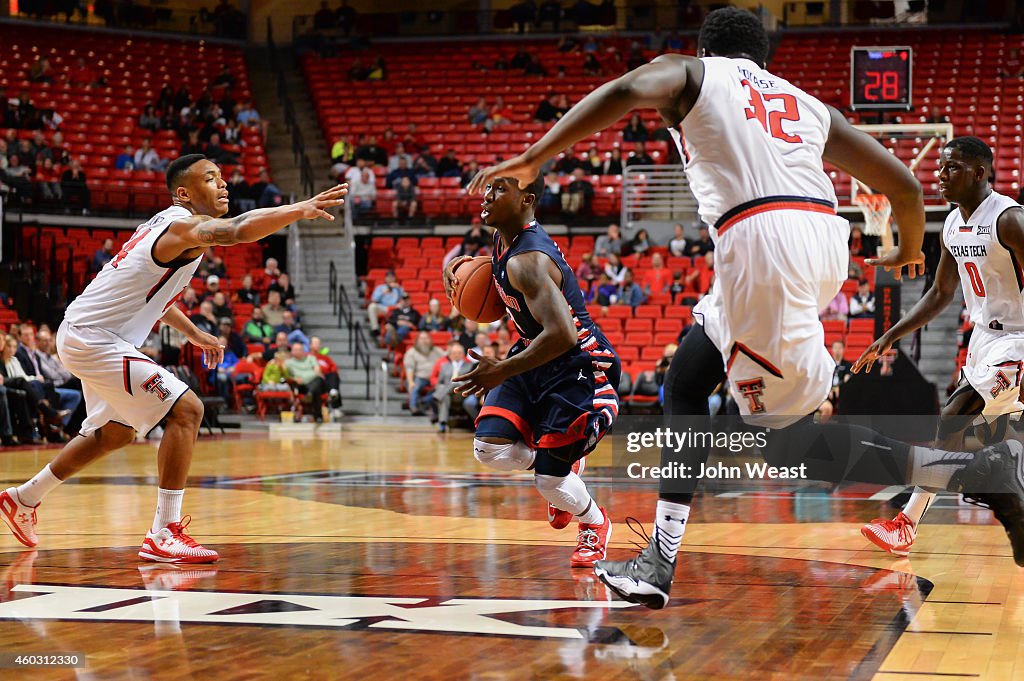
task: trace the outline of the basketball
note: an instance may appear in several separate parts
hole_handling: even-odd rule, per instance
[[[453,295],[453,303],[460,313],[468,319],[482,323],[489,323],[500,319],[505,313],[505,307],[493,282],[490,256],[479,256],[459,264],[454,271],[458,279]]]

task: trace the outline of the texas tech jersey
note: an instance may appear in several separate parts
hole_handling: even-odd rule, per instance
[[[997,220],[1007,210],[1021,207],[1013,199],[993,191],[978,207],[965,223],[958,206],[946,218],[942,233],[944,246],[956,260],[969,317],[974,324],[996,331],[1024,331],[1024,273],[1014,254],[1001,243],[997,228]]]
[[[750,60],[707,56],[701,60],[705,69],[703,83],[695,104],[681,123],[682,132],[670,129],[683,158],[690,187],[698,202],[701,219],[714,226],[729,209],[770,197],[776,199],[798,197],[836,206],[836,197],[832,182],[824,171],[821,158],[830,128],[831,118],[826,106],[787,81],[766,71]]]
[[[66,309],[65,320],[74,326],[96,327],[109,331],[137,347],[142,345],[153,327],[174,301],[187,287],[199,264],[201,257],[162,264],[155,261],[152,250],[157,240],[173,222],[192,215],[191,211],[179,206],[171,206],[138,227],[136,231],[79,296]]]

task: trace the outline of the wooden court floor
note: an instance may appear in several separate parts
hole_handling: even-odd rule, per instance
[[[856,531],[862,522],[892,511],[867,490],[752,493],[726,497],[704,494],[692,514],[669,608],[655,612],[614,600],[589,571],[568,568],[575,530],[552,531],[529,477],[491,474],[473,462],[469,434],[439,435],[413,426],[389,429],[352,427],[330,438],[235,435],[200,440],[184,505],[195,537],[222,553],[217,565],[177,568],[141,563],[135,556],[155,504],[155,447],[138,444],[109,457],[51,495],[40,509],[40,547],[25,552],[9,534],[0,534],[0,653],[85,654],[85,666],[77,669],[0,669],[0,679],[337,679],[610,680],[756,679],[1009,680],[1024,678],[1024,573],[1013,565],[1003,531],[986,512],[943,497],[926,521],[911,559],[895,560],[871,548]],[[633,515],[651,527],[655,492],[609,481],[610,451],[602,444],[584,474],[615,523],[612,556],[629,557],[634,537],[623,521]],[[48,461],[54,450],[0,451],[0,486],[19,482]]]

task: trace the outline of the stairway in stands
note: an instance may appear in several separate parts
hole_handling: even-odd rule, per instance
[[[936,385],[938,391],[940,404],[944,403],[946,398],[946,387],[950,383],[956,363],[959,328],[959,317],[962,304],[962,294],[958,287],[953,302],[935,319],[922,330],[921,341],[921,353],[918,366],[922,374]],[[904,280],[901,291],[901,306],[905,315],[920,299],[924,290],[924,278],[919,278],[912,280]],[[904,342],[904,350],[910,352],[909,339]]]

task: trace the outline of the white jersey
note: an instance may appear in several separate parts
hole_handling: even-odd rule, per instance
[[[74,326],[99,328],[112,333],[136,347],[142,345],[156,323],[188,286],[201,260],[201,256],[191,260],[163,264],[156,261],[152,252],[155,243],[173,222],[192,215],[191,211],[179,206],[171,206],[138,227],[136,231],[86,288],[67,308],[64,321]]]
[[[825,105],[787,81],[759,67],[751,60],[739,58],[707,57],[701,59],[705,69],[703,83],[695,104],[682,121],[682,133],[670,128],[684,162],[689,185],[699,205],[700,216],[708,224],[718,227],[732,216],[731,210],[743,211],[765,203],[793,198],[834,209],[837,203],[834,188],[822,165],[822,155],[831,125],[830,113]]]
[[[1019,332],[1024,331],[1024,273],[1014,254],[1002,244],[997,229],[997,220],[1006,210],[1022,207],[1012,199],[993,191],[978,207],[965,223],[958,206],[946,218],[942,233],[944,246],[956,260],[969,317],[974,324],[994,331]]]

